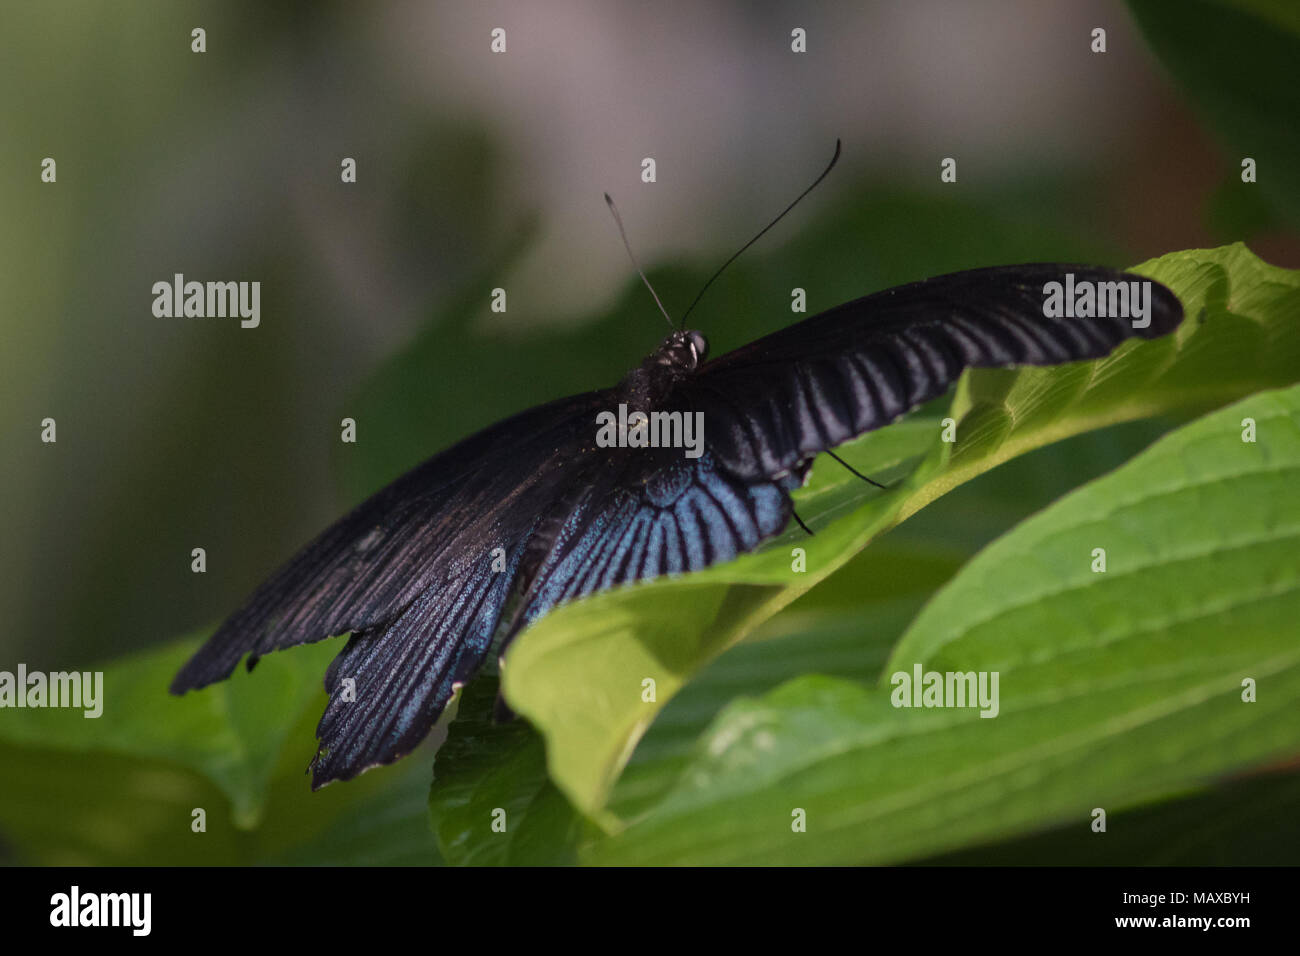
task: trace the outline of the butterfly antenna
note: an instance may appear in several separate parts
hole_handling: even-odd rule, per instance
[[[611,196],[606,192],[604,197],[614,218],[627,252],[634,267],[654,299],[659,309],[672,328],[678,328],[667,312],[654,289],[636,259],[626,235],[623,223]]]
[[[834,154],[827,166],[812,184],[808,187],[775,218],[722,265],[705,284],[682,316],[682,326],[684,329],[686,319],[711,285],[722,273],[725,269],[785,216],[829,174],[840,158],[842,145],[841,140],[837,138]]]

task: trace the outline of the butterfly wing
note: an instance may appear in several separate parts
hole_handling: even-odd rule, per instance
[[[456,691],[481,664],[488,651],[524,547],[524,535],[513,540],[500,566],[485,557],[458,569],[447,569],[391,621],[353,633],[343,651],[333,660],[324,680],[330,700],[316,730],[320,745],[311,765],[314,789],[336,779],[350,779],[367,768],[391,762],[411,751],[429,732]]]
[[[456,690],[482,663],[516,578],[539,529],[551,523],[592,469],[595,411],[610,406],[609,392],[592,392],[540,406],[484,430],[424,463],[372,497],[323,533],[256,590],[245,606],[229,618],[176,676],[171,689],[177,694],[225,678],[246,653],[251,657],[350,631],[351,639],[329,667],[325,683],[331,699],[316,731],[321,744],[312,765],[314,786],[352,777],[371,766],[389,763],[413,749],[432,727]]]
[[[532,622],[557,604],[623,583],[697,570],[750,551],[785,527],[792,511],[788,490],[799,485],[800,479],[746,481],[717,468],[708,453],[697,459],[684,458],[681,448],[623,449],[611,458],[604,474],[581,493],[556,536],[531,584],[513,630]]]
[[[511,555],[578,461],[556,453],[557,448],[571,448],[572,438],[608,400],[598,391],[542,405],[485,429],[423,463],[358,506],[315,539],[254,591],[244,606],[231,615],[183,667],[170,687],[177,694],[226,678],[246,653],[253,659],[268,652],[349,632],[370,631],[393,620],[433,585],[464,572],[464,563],[485,559],[496,546]]]
[[[1073,273],[1076,283],[1136,282],[1139,277],[1112,270],[1063,264],[1035,264],[970,270],[897,287],[841,305],[708,362],[671,397],[673,406],[703,411],[708,445],[718,467],[745,479],[758,480],[784,474],[798,462],[892,421],[942,392],[968,367],[1059,364],[1104,356],[1129,337],[1154,338],[1171,332],[1182,320],[1182,305],[1170,290],[1151,280],[1150,310],[1143,328],[1126,318],[1045,318],[1044,287]]]

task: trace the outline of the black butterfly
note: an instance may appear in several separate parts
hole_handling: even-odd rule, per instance
[[[790,491],[804,483],[815,455],[890,422],[945,390],[966,367],[1057,364],[1104,356],[1126,338],[1164,336],[1181,322],[1183,308],[1171,291],[1152,281],[1149,323],[1142,329],[1124,317],[1044,319],[1045,286],[1073,273],[1075,285],[1136,281],[1122,272],[1085,266],[1034,264],[964,271],[887,290],[839,306],[708,362],[702,333],[676,330],[617,386],[544,404],[485,429],[425,462],[344,516],[265,582],[183,667],[170,687],[177,694],[222,680],[247,653],[250,667],[265,653],[352,632],[324,678],[330,701],[316,731],[321,745],[312,764],[314,788],[393,761],[412,750],[429,731],[453,695],[484,661],[512,594],[514,612],[504,626],[499,654],[517,633],[561,602],[627,582],[700,569],[754,549],[783,530],[793,515]],[[702,413],[706,429],[702,456],[688,459],[678,447],[598,447],[597,416],[621,405],[646,411]]]

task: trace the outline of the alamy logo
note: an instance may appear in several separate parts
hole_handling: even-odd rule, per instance
[[[151,893],[82,893],[77,885],[72,885],[69,893],[56,893],[51,898],[50,925],[56,927],[131,927],[134,936],[148,936],[151,930]]]
[[[1095,282],[1091,280],[1075,280],[1074,273],[1066,273],[1064,283],[1054,281],[1046,283],[1043,288],[1044,299],[1043,313],[1046,318],[1096,318],[1115,317],[1132,319],[1132,328],[1139,329],[1150,327],[1151,320],[1151,281],[1141,280]]]
[[[694,459],[702,456],[704,440],[704,412],[687,413],[654,411],[648,414],[638,410],[629,413],[626,403],[620,403],[617,414],[610,411],[599,412],[596,417],[597,430],[596,443],[601,448],[623,447],[671,447],[684,448],[685,457]]]
[[[18,663],[16,673],[0,670],[0,707],[33,708],[81,708],[85,718],[99,718],[103,708],[103,672],[54,672],[28,671],[24,663]]]
[[[197,281],[185,281],[183,274],[174,274],[173,282],[161,281],[152,284],[154,299],[152,310],[155,317],[164,318],[181,317],[214,318],[239,317],[242,328],[256,328],[260,323],[260,281],[209,281],[205,283]]]
[[[999,712],[999,672],[951,672],[923,671],[922,664],[916,663],[912,672],[898,671],[891,676],[891,683],[895,688],[891,695],[891,702],[895,708],[952,708],[979,707],[982,719],[996,717]]]

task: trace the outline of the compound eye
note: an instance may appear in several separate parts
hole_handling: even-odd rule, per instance
[[[687,333],[689,342],[695,354],[697,362],[703,362],[707,356],[708,348],[708,342],[702,333],[692,330]]]

